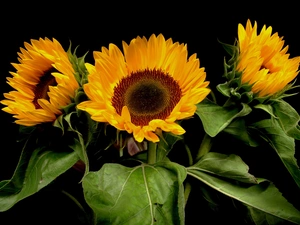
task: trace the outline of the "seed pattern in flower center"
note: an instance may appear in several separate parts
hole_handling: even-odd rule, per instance
[[[179,84],[169,75],[160,70],[152,69],[154,70],[147,69],[135,72],[126,77],[122,78],[118,84],[114,89],[114,94],[112,98],[112,105],[120,116],[123,106],[127,106],[131,116],[131,121],[133,124],[143,126],[148,125],[151,120],[156,119],[166,119],[170,114],[173,109],[182,97],[182,93]]]
[[[38,103],[38,99],[45,99],[49,100],[49,97],[47,93],[49,90],[49,86],[53,86],[57,85],[55,78],[50,74],[55,71],[57,71],[53,68],[52,68],[47,71],[43,72],[45,73],[40,77],[40,81],[36,86],[34,90],[35,96],[33,100],[33,103],[36,109],[40,109],[41,107]]]

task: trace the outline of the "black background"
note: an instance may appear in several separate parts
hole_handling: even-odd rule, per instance
[[[257,3],[246,1],[220,3],[216,1],[205,3],[194,1],[159,1],[131,2],[121,3],[112,1],[108,3],[98,2],[91,3],[87,1],[73,2],[62,1],[58,4],[52,1],[36,2],[23,1],[23,3],[8,3],[1,5],[0,22],[0,80],[1,94],[11,90],[6,81],[6,77],[11,75],[7,71],[14,71],[11,62],[17,62],[17,53],[24,42],[41,37],[55,38],[67,49],[71,40],[73,48],[79,45],[77,52],[78,57],[88,52],[86,60],[93,63],[92,52],[113,43],[121,47],[122,40],[127,42],[139,35],[148,37],[153,33],[157,35],[161,32],[166,38],[172,38],[174,42],[187,43],[189,54],[197,53],[200,60],[200,64],[207,71],[207,78],[213,87],[222,81],[224,56],[228,56],[217,40],[230,44],[233,44],[237,35],[237,27],[239,22],[245,25],[248,18],[253,22],[257,20],[259,29],[265,24],[273,27],[273,31],[284,37],[285,43],[289,45],[289,52],[292,57],[300,55],[300,14],[296,6],[286,1],[279,6],[272,3]],[[0,149],[0,176],[1,180],[10,178],[17,163],[20,150],[15,148],[15,141],[17,130],[17,126],[13,124],[12,116],[2,111],[0,115],[1,122]],[[20,215],[24,223],[31,221],[34,210],[43,215],[43,210],[35,206],[31,209],[24,210],[21,206],[11,213],[0,213],[0,220],[2,215],[14,222],[14,216]],[[34,197],[28,201],[39,204],[43,208],[51,211],[51,205],[55,199]],[[298,97],[292,97],[289,101],[299,112],[300,108]],[[53,214],[53,218],[59,218],[60,214]],[[46,224],[45,220],[36,224]],[[296,141],[296,146],[300,145]]]

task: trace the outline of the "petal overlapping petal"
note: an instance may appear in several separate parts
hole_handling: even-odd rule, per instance
[[[144,37],[137,37],[130,41],[130,43],[122,42],[123,52],[114,44],[110,44],[108,48],[103,47],[100,51],[94,52],[95,65],[87,64],[88,76],[88,83],[84,85],[85,92],[90,100],[80,103],[77,107],[82,110],[86,111],[90,114],[92,119],[101,122],[106,122],[120,130],[126,131],[134,136],[136,141],[141,142],[145,139],[154,142],[158,142],[159,138],[155,131],[161,130],[180,135],[186,131],[177,123],[177,120],[185,119],[192,116],[195,112],[197,103],[201,102],[210,92],[204,69],[200,67],[200,62],[195,53],[188,58],[187,46],[176,42],[174,43],[172,39],[167,39],[161,34],[157,36],[153,34],[148,40]],[[162,88],[160,92],[165,98],[161,104],[166,104],[166,110],[170,103],[176,101],[176,103],[171,109],[168,115],[164,113],[157,114],[159,118],[152,118],[153,113],[149,111],[149,117],[144,115],[145,111],[137,112],[133,112],[129,105],[125,105],[124,101],[130,101],[128,95],[132,93],[131,82],[135,82],[133,87],[140,91],[140,88],[150,83],[147,87],[151,87],[158,82],[163,82],[163,86],[161,83],[156,88]],[[169,91],[173,90],[175,94],[179,96],[174,100]],[[133,122],[138,120],[133,118],[140,117],[144,119],[142,123]],[[118,91],[118,97],[114,96],[119,85],[123,86]],[[117,109],[113,102],[116,98],[119,102],[115,103],[121,108]],[[127,93],[126,85],[131,91]],[[139,81],[138,76],[143,76]],[[161,110],[165,107],[157,107]],[[156,101],[154,105],[158,105]]]
[[[17,124],[28,126],[32,126],[43,123],[52,122],[57,118],[57,116],[62,114],[61,108],[69,104],[70,104],[75,94],[75,90],[79,87],[79,85],[74,76],[74,70],[66,52],[64,50],[60,43],[55,39],[51,40],[47,38],[43,39],[41,38],[38,40],[31,40],[31,43],[24,42],[24,48],[20,48],[18,63],[11,63],[16,70],[16,72],[9,72],[13,76],[7,78],[8,83],[14,90],[4,94],[5,99],[0,102],[5,106],[2,110],[14,115]],[[43,90],[38,90],[46,95],[41,98],[36,95],[38,85],[43,82],[42,80],[45,75],[54,77],[52,84],[44,84]],[[56,70],[56,72],[51,71]]]
[[[284,42],[283,38],[278,36],[278,33],[272,34],[272,27],[263,26],[259,34],[257,32],[257,23],[255,22],[253,27],[249,19],[245,29],[240,23],[238,26],[238,45],[240,53],[238,60],[237,70],[242,72],[242,78],[241,76],[242,83],[246,83],[252,85],[252,91],[259,97],[271,96],[281,91],[288,84],[298,76],[298,69],[300,62],[300,57],[289,58],[291,56],[287,53],[288,49],[288,46],[284,47]]]

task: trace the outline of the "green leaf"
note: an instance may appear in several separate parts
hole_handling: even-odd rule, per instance
[[[66,122],[67,122],[69,127],[67,128],[71,131],[76,133],[78,138],[79,139],[74,138],[74,141],[68,146],[76,152],[85,165],[85,176],[89,170],[89,162],[87,153],[86,149],[86,145],[83,138],[82,134],[75,128],[72,125],[72,121],[71,119],[73,115],[76,115],[75,111],[71,113],[67,114],[64,118]]]
[[[97,224],[155,224],[184,224],[184,197],[183,182],[186,177],[186,169],[181,165],[171,162],[164,162],[164,163],[153,165],[143,164],[133,168],[126,167],[119,164],[106,164],[97,172],[90,172],[83,178],[83,184],[84,194],[86,201],[93,210],[96,218]]]
[[[246,144],[252,147],[254,147],[258,146],[258,145],[257,141],[252,138],[249,134],[247,128],[244,118],[238,118],[234,120],[222,131],[229,134],[233,136],[237,139],[242,141]]]
[[[204,172],[223,177],[228,178],[245,183],[257,184],[258,182],[256,178],[248,172],[249,168],[247,164],[244,163],[242,159],[238,156],[233,154],[228,155],[215,152],[209,152],[203,156],[197,163],[190,167],[187,168],[191,169],[195,169]]]
[[[285,221],[279,218],[263,212],[252,207],[248,206],[248,212],[249,216],[251,219],[255,224],[256,225],[272,225],[283,224],[284,222]]]
[[[276,118],[275,114],[274,116],[273,108],[272,106],[268,104],[269,105],[265,104],[258,104],[253,107],[259,109],[260,109],[266,112],[273,117]]]
[[[87,152],[85,147],[84,142],[81,136],[82,135],[78,135],[79,140],[74,138],[72,143],[69,144],[69,147],[74,150],[79,157],[85,165],[85,174],[83,175],[86,175],[89,170],[89,162]]]
[[[11,179],[0,182],[0,213],[9,209],[15,204],[21,200],[37,192],[46,186],[51,182],[57,177],[66,171],[70,168],[79,160],[78,155],[74,152],[56,152],[52,149],[48,149],[38,148],[33,151],[32,154],[27,152],[23,150],[19,162],[15,171]]]
[[[300,140],[300,127],[298,124],[300,120],[300,117],[297,111],[289,104],[283,100],[279,100],[274,102],[274,104],[272,104],[273,110],[274,108],[274,113],[277,117],[280,125],[287,135],[288,135],[298,140]]]
[[[293,138],[289,136],[285,133],[277,122],[270,119],[266,120],[263,120],[254,124],[255,129],[259,131],[260,136],[269,143],[269,144],[276,152],[296,183],[300,188],[300,170],[295,157],[294,158],[295,152],[295,142]]]
[[[158,141],[157,150],[157,162],[163,161],[167,159],[166,158],[168,154],[171,150],[176,142],[183,139],[181,136],[177,136],[172,134],[168,132],[165,132],[159,143]]]
[[[237,107],[222,107],[212,102],[207,99],[203,100],[205,101],[200,102],[197,106],[196,114],[199,116],[203,124],[204,129],[206,133],[212,137],[216,136],[216,135],[228,126],[235,118],[244,116],[250,113],[251,112],[251,108],[247,105],[246,104],[242,104],[242,108],[241,109]]]
[[[262,182],[259,181],[259,184],[247,186],[242,186],[208,174],[197,169],[193,168],[187,168],[187,174],[201,181],[209,186],[214,189],[224,194],[245,204],[263,212],[280,218],[284,220],[289,221],[296,224],[300,224],[300,212],[291,204],[285,199],[279,191],[273,184],[266,181]]]

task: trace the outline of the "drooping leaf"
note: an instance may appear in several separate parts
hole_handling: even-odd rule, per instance
[[[272,225],[283,224],[284,222],[284,220],[278,217],[273,216],[267,213],[265,213],[262,211],[249,206],[248,207],[248,215],[255,224],[256,225]]]
[[[105,164],[98,172],[90,172],[84,177],[83,182],[84,194],[86,201],[93,210],[96,218],[97,224],[155,224],[184,224],[184,209],[183,182],[186,177],[186,169],[181,165],[171,162],[164,162],[164,163],[152,165],[145,164],[132,168],[126,167],[119,164]]]
[[[278,122],[269,119],[263,120],[254,124],[254,128],[258,131],[262,138],[267,141],[267,142],[276,152],[298,186],[300,188],[300,170],[295,157],[295,140],[284,132]]]
[[[202,157],[201,157],[199,161],[194,165],[188,168],[191,169],[195,169],[204,172],[231,179],[245,183],[257,184],[258,182],[256,178],[248,172],[249,168],[247,164],[238,156],[233,154],[228,155],[215,152],[209,152]]]
[[[234,107],[223,107],[216,104],[206,99],[204,101],[200,102],[197,106],[196,114],[199,116],[203,124],[204,129],[206,133],[212,137],[216,136],[216,135],[228,126],[235,118],[247,115],[251,112],[251,108],[246,104],[242,104],[242,108]]]
[[[239,185],[224,179],[219,178],[213,175],[211,175],[194,168],[187,168],[187,174],[197,179],[206,184],[212,188],[222,193],[247,205],[263,212],[296,224],[300,224],[300,211],[298,210],[284,198],[277,188],[271,183],[265,180],[258,180],[260,184],[248,185]]]
[[[237,139],[242,141],[246,144],[253,147],[258,146],[257,140],[256,140],[249,135],[246,124],[244,118],[237,118],[228,125],[223,131],[231,135]]]
[[[275,101],[272,105],[272,106],[274,110],[274,114],[277,116],[279,124],[285,132],[288,135],[298,140],[300,140],[300,127],[299,125],[300,117],[297,111],[289,104],[283,100],[281,100],[283,99]]]
[[[273,108],[270,104],[258,104],[253,107],[259,109],[260,109],[266,112],[273,117],[276,118],[276,115],[274,115]]]
[[[23,151],[16,169],[11,179],[0,182],[0,212],[8,210],[18,202],[23,199],[37,192],[46,186],[50,183],[56,178],[63,173],[73,166],[79,159],[79,158],[76,152],[58,152],[51,149],[37,148],[31,153]]]

